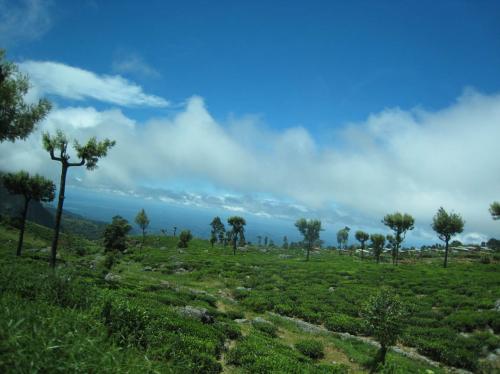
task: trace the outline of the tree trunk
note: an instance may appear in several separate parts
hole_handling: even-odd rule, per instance
[[[58,202],[56,213],[56,217],[54,231],[54,235],[51,248],[50,262],[50,266],[55,269],[56,262],[56,258],[58,242],[61,220],[65,195],[65,184],[68,167],[63,161],[62,166]]]
[[[30,199],[26,197],[25,196],[24,209],[23,207],[22,219],[19,236],[18,245],[16,254],[17,256],[21,256],[21,254],[23,243],[24,234],[25,230],[25,226],[27,215],[29,204]]]
[[[377,254],[376,257],[377,264],[379,264],[380,260],[380,254]]]
[[[237,236],[235,235],[233,239],[233,255],[236,255],[236,248]]]
[[[144,245],[145,239],[145,229],[142,229],[142,239],[141,250]]]
[[[311,245],[312,244],[308,243],[306,257],[306,261],[309,261],[310,251]]]
[[[445,251],[444,268],[448,267],[447,266],[448,257],[449,243],[449,239],[446,239],[445,242]]]
[[[364,259],[364,242],[362,242],[361,245],[361,259]]]

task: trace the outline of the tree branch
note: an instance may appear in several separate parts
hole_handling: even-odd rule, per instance
[[[69,166],[67,167],[78,166],[83,166],[85,164],[85,160],[83,157],[80,162],[76,163],[70,163],[66,164]]]
[[[52,160],[61,161],[62,161],[62,158],[57,157],[56,158],[54,154],[54,150],[52,147],[50,150],[50,155]]]

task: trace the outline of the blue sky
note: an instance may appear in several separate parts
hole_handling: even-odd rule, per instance
[[[159,145],[151,147],[152,158],[167,169],[164,173],[143,171],[140,166],[121,166],[118,158],[127,155],[117,150],[106,168],[104,159],[101,174],[91,177],[78,170],[74,176],[95,187],[97,177],[113,176],[98,182],[120,190],[152,188],[194,193],[204,198],[234,195],[241,199],[238,208],[247,209],[260,201],[264,210],[256,212],[294,219],[301,213],[330,221],[332,231],[346,222],[364,229],[379,229],[382,210],[412,210],[422,224],[415,240],[432,240],[428,222],[440,205],[460,211],[471,224],[470,237],[483,238],[495,234],[495,227],[487,213],[488,202],[498,196],[491,186],[500,182],[490,175],[495,167],[481,160],[496,157],[495,150],[484,150],[484,145],[495,136],[500,125],[498,114],[500,83],[500,1],[182,1],[0,1],[0,45],[7,47],[8,58],[19,63],[32,78],[35,97],[47,95],[57,107],[42,127],[49,130],[75,120],[66,130],[80,136],[95,133],[116,138],[128,150],[141,148],[135,141],[164,138],[166,147],[175,148],[175,154],[168,154]],[[4,158],[7,167],[27,166],[28,154],[23,161]],[[449,157],[461,149],[469,149],[474,156]],[[184,143],[200,157],[176,148]],[[4,155],[11,154],[10,145],[0,145]],[[50,163],[33,167],[49,172]],[[196,138],[197,134],[204,134],[203,139],[186,141],[186,137]],[[124,128],[134,128],[127,139]],[[271,205],[262,203],[265,199],[277,202]],[[50,87],[45,77],[54,77]],[[394,193],[384,193],[393,185]],[[472,178],[477,184],[462,181]],[[442,154],[437,148],[444,143]]]

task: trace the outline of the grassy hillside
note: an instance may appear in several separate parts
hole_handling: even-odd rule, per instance
[[[496,304],[500,297],[500,264],[494,255],[486,261],[479,255],[452,258],[450,269],[441,269],[441,258],[406,259],[398,268],[386,263],[378,265],[371,261],[324,251],[305,262],[302,252],[277,250],[264,253],[253,247],[234,256],[229,248],[211,248],[208,242],[194,239],[187,250],[176,249],[177,239],[172,237],[148,237],[142,250],[133,239],[126,254],[104,255],[100,243],[64,236],[58,269],[52,274],[47,264],[50,230],[30,223],[23,258],[14,257],[17,231],[0,226],[0,372],[91,372],[306,373],[367,373],[377,349],[366,333],[359,311],[367,297],[383,286],[388,286],[398,293],[410,309],[398,350],[389,352],[383,373],[444,373],[451,365],[476,372],[494,372],[496,364],[490,354],[500,347],[500,312]],[[439,367],[429,359],[440,362]]]

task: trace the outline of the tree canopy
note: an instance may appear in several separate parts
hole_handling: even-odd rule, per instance
[[[385,239],[384,235],[380,234],[371,234],[370,239],[372,244],[373,252],[378,264],[380,261],[380,255],[382,254],[385,243]]]
[[[127,248],[126,239],[127,235],[132,228],[128,221],[121,216],[117,215],[112,218],[112,223],[108,225],[105,229],[104,234],[104,245],[107,250],[117,250],[123,252]]]
[[[491,215],[494,220],[499,220],[500,218],[500,202],[494,201],[496,202],[491,203],[489,210],[489,211]]]
[[[439,239],[445,242],[445,254],[444,267],[447,267],[447,263],[449,246],[449,242],[451,237],[463,231],[465,222],[459,214],[453,213],[447,213],[444,208],[440,207],[437,213],[433,218],[432,228],[438,235]]]
[[[144,243],[146,231],[146,230],[150,223],[150,221],[144,209],[141,209],[138,213],[135,218],[135,223],[141,228],[142,234],[142,246]]]
[[[232,228],[230,236],[233,243],[233,249],[234,255],[236,252],[236,244],[239,238],[240,243],[244,242],[244,227],[246,224],[246,222],[244,218],[239,216],[233,216],[229,218],[228,219],[228,223]]]
[[[388,214],[383,218],[382,223],[390,228],[394,232],[394,237],[391,244],[392,248],[393,258],[393,263],[396,264],[398,259],[399,250],[400,246],[409,230],[413,230],[415,222],[414,218],[410,215],[405,213],[396,212],[392,214]]]
[[[320,232],[322,231],[321,224],[321,220],[306,220],[304,217],[296,221],[295,225],[299,231],[302,235],[307,246],[307,252],[306,261],[310,260],[309,259],[310,252],[315,242],[319,240],[320,236]]]
[[[5,51],[0,48],[0,143],[6,140],[13,141],[20,139],[25,139],[34,129],[36,124],[44,118],[51,109],[51,105],[49,101],[45,99],[41,99],[35,104],[29,104],[25,102],[24,98],[30,87],[28,76],[20,73],[18,67],[14,64],[5,60]]]

